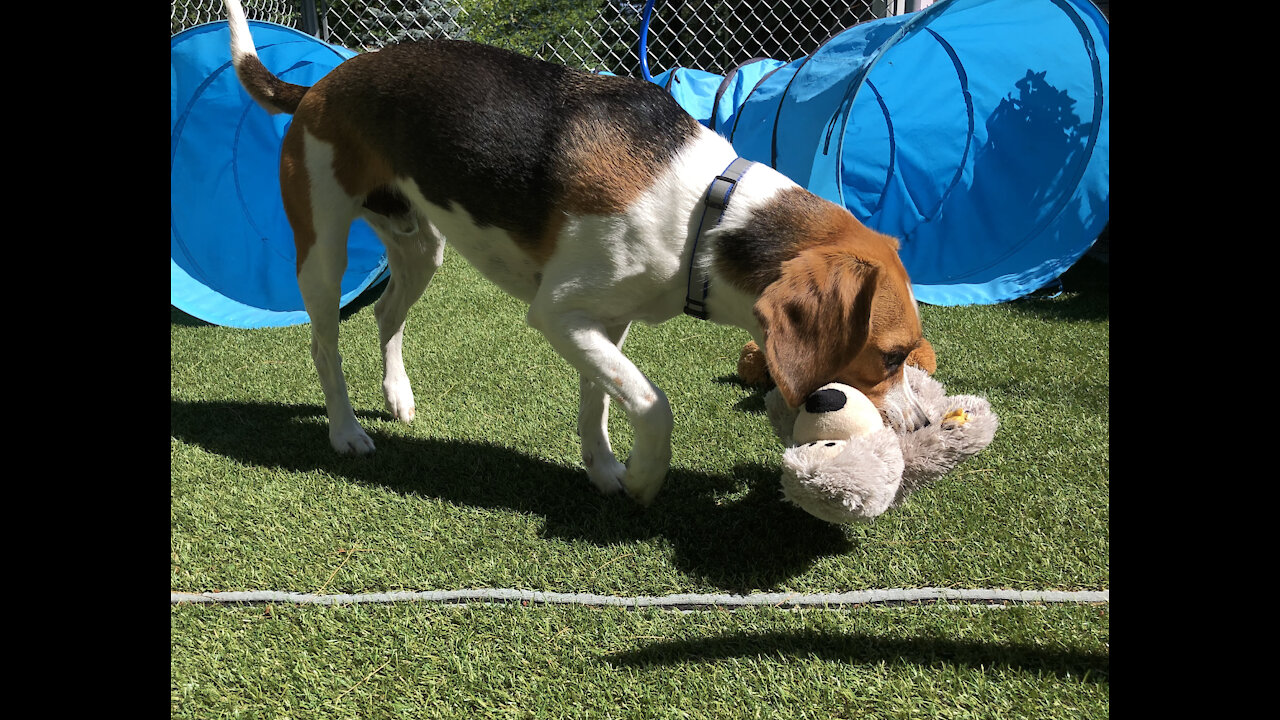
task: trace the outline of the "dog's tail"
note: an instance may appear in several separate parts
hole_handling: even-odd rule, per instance
[[[241,84],[252,98],[271,114],[285,113],[293,114],[307,91],[307,87],[284,82],[270,72],[259,59],[240,0],[224,0],[230,29],[232,61]]]

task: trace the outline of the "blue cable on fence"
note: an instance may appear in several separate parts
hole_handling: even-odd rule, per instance
[[[639,50],[640,68],[643,78],[652,83],[653,79],[649,69],[647,58],[647,39],[652,12],[655,0],[647,0],[642,15],[642,20],[639,35]]]

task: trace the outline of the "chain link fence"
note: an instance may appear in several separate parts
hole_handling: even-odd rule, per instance
[[[885,16],[872,0],[808,0],[804,2],[762,2],[758,0],[680,0],[656,4],[649,34],[649,67],[656,72],[679,66],[721,73],[744,61],[755,58],[793,59],[810,54],[824,41],[839,31],[857,23]],[[638,56],[632,48],[627,59],[638,68]],[[639,38],[638,24],[630,45],[633,49]]]
[[[244,3],[248,17],[300,28],[315,25],[319,39],[354,50],[369,51],[404,39],[439,38],[469,39],[511,49],[568,66],[640,76],[638,48],[644,0],[542,0],[538,2],[502,0],[319,0],[309,4],[296,0],[249,0]],[[648,40],[648,64],[653,73],[679,66],[722,73],[739,63],[757,57],[791,59],[812,53],[823,41],[843,28],[901,11],[902,0],[803,0],[797,3],[774,0],[660,0],[655,4]],[[201,23],[225,19],[221,0],[174,0],[171,5],[171,28],[173,33]],[[304,5],[315,5],[317,15],[312,25],[304,19]]]
[[[174,0],[171,4],[171,34],[176,34],[181,31],[200,24],[227,19],[222,0]],[[302,8],[298,0],[250,0],[245,3],[247,15],[252,19],[272,22],[297,28],[301,27]]]

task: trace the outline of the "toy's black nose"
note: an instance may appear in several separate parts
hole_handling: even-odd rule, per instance
[[[845,407],[847,400],[845,393],[837,389],[830,388],[816,391],[807,398],[805,404],[805,409],[809,414],[814,414],[837,411]]]

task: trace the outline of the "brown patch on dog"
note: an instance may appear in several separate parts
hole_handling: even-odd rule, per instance
[[[363,199],[377,189],[389,185],[394,178],[390,161],[380,153],[375,151],[372,144],[362,136],[362,119],[353,116],[349,105],[329,102],[327,93],[322,91],[308,94],[295,114],[294,125],[301,124],[310,134],[330,145],[334,152],[333,167],[334,177],[346,193],[353,198]]]
[[[358,131],[356,121],[343,107],[329,103],[324,92],[313,92],[306,95],[296,109],[293,121],[283,143],[281,171],[281,189],[290,223],[294,230],[299,269],[308,251],[315,241],[310,195],[313,179],[309,177],[306,168],[304,133],[331,146],[334,156],[332,166],[333,176],[343,191],[359,205],[364,203],[371,194],[381,199],[393,179],[390,163],[379,153],[374,152]]]
[[[858,389],[878,407],[882,407],[885,395],[900,382],[905,382],[902,367],[916,353],[917,362],[928,363],[932,358],[931,350],[922,350],[926,343],[919,317],[909,286],[910,280],[896,252],[897,241],[867,229],[863,234],[848,242],[850,250],[878,268],[877,286],[871,295],[870,330],[867,341],[854,355],[846,357],[846,363],[830,376],[830,380],[850,385]]]
[[[618,142],[616,128],[610,128],[595,118],[577,123],[566,131],[563,141],[563,160],[556,174],[563,178],[564,211],[576,214],[605,215],[624,212],[649,187],[660,170],[660,164],[663,160],[644,152],[643,148]]]
[[[877,404],[899,373],[891,360],[900,362],[924,343],[918,315],[912,304],[907,273],[898,256],[898,240],[867,228],[846,210],[797,187],[783,191],[755,211],[751,224],[716,236],[716,268],[729,282],[746,291],[760,294],[754,310],[764,332],[767,369],[789,405],[795,407],[819,386],[835,380],[856,387]]]
[[[751,222],[747,226],[715,233],[715,269],[732,284],[747,293],[758,295],[769,285],[779,279],[782,264],[806,248],[830,244],[845,238],[856,237],[869,231],[846,210],[802,188],[796,187],[783,190],[753,211]]]
[[[597,118],[587,117],[568,122],[560,138],[560,150],[552,174],[558,186],[558,205],[552,208],[541,232],[537,234],[513,234],[516,243],[541,267],[555,251],[558,238],[568,216],[604,216],[624,213],[645,192],[651,188],[654,178],[660,174],[669,157],[661,157],[646,146],[619,141],[620,131]]]
[[[568,219],[566,213],[561,211],[553,211],[549,216],[541,234],[536,236],[519,233],[511,233],[512,241],[531,258],[539,269],[543,267],[555,251],[560,233]],[[538,272],[536,280],[540,285],[541,276]]]
[[[783,264],[780,278],[768,286],[755,305],[754,312],[764,330],[766,365],[788,406],[798,407],[808,395],[831,380],[865,345],[871,333],[871,315],[879,268],[829,246],[809,248]]]
[[[911,365],[926,372],[931,375],[935,373],[937,368],[937,361],[936,354],[932,346],[927,339],[922,339],[920,345],[910,352],[906,360],[906,364]]]
[[[277,78],[264,66],[256,55],[238,55],[235,59],[235,69],[242,86],[257,103],[272,114],[285,113],[293,113],[307,92],[308,88],[285,82]]]
[[[303,134],[299,126],[293,125],[282,141],[280,180],[283,205],[290,225],[293,231],[296,254],[296,270],[299,274],[310,249],[315,243],[316,239],[310,195],[311,187],[309,175],[306,168]]]

